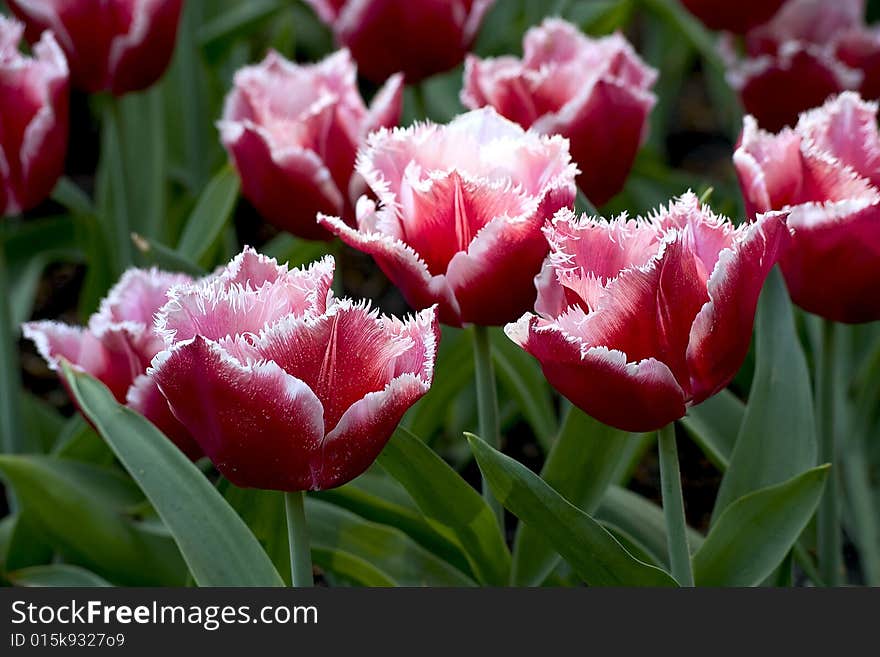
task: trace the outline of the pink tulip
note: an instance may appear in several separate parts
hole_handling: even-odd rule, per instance
[[[770,21],[749,31],[745,39],[747,57],[739,62],[730,54],[729,82],[739,92],[746,110],[756,117],[765,129],[776,131],[797,121],[799,113],[822,104],[831,96],[848,89],[880,90],[880,68],[880,40],[864,25],[865,0],[789,0]]]
[[[156,269],[147,270],[131,269],[125,273],[102,302],[98,312],[91,317],[87,328],[71,326],[52,321],[31,322],[23,326],[24,336],[32,341],[51,369],[58,370],[59,359],[64,358],[77,368],[90,374],[103,382],[120,403],[125,403],[148,418],[191,458],[198,458],[202,453],[184,428],[173,416],[167,404],[160,396],[154,382],[145,375],[151,360],[165,345],[153,331],[153,316],[167,301],[167,293],[173,286],[191,282],[188,276],[163,272]]]
[[[147,88],[157,81],[165,71],[172,57],[183,0],[25,0],[8,0],[9,7],[27,26],[27,38],[33,43],[45,29],[52,30],[69,60],[75,86],[89,92],[108,91],[117,96]]]
[[[0,16],[0,216],[14,215],[34,207],[49,195],[63,170],[68,138],[68,109],[69,79],[67,63],[53,36],[48,32],[43,34],[33,49],[33,58],[23,56],[18,50],[24,27],[17,22]]]
[[[407,83],[414,84],[432,75],[451,69],[460,63],[475,40],[483,19],[496,0],[306,0],[322,20],[331,27],[338,43],[350,49],[362,73],[375,82],[382,82],[398,71],[404,73]]]
[[[877,129],[877,104],[865,102],[854,92],[845,92],[822,107],[803,114],[794,130],[786,129],[775,135],[759,129],[754,117],[746,117],[741,143],[733,157],[749,215],[784,208],[791,210],[788,224],[793,233],[792,243],[780,260],[792,299],[804,309],[832,320],[853,323],[880,320],[880,299],[875,284],[880,274],[880,136]]]
[[[748,30],[767,21],[785,4],[786,0],[744,0],[740,1],[722,0],[682,0],[682,4],[708,27],[715,30],[723,30],[739,34],[744,33]]]
[[[357,230],[337,218],[319,215],[319,223],[338,235],[347,244],[372,255],[380,267],[400,289],[411,306],[421,309],[439,303],[441,322],[458,326],[467,323],[497,325],[512,320],[532,305],[536,294],[530,283],[548,250],[540,227],[557,210],[573,203],[576,193],[574,179],[578,170],[570,162],[567,139],[537,135],[499,116],[492,108],[486,108],[461,115],[446,126],[429,124],[373,133],[359,159],[358,170],[378,200],[378,204],[364,195],[357,203]]]
[[[465,106],[474,109],[491,104],[501,115],[544,134],[560,134],[569,139],[572,156],[581,171],[577,183],[593,204],[602,205],[623,188],[638,150],[647,134],[647,118],[657,98],[649,91],[657,77],[656,71],[644,64],[623,36],[618,34],[600,39],[589,39],[574,26],[560,19],[547,19],[541,26],[530,29],[525,35],[523,60],[508,56],[483,60],[470,55],[466,63],[462,101]]]
[[[538,289],[537,314],[528,313],[505,329],[508,336],[538,360],[549,382],[573,403],[602,422],[631,432],[656,430],[685,415],[688,406],[699,403],[724,388],[740,367],[748,351],[759,292],[788,236],[782,213],[763,215],[755,223],[737,228],[701,205],[691,192],[644,219],[627,220],[625,216],[611,222],[584,216],[578,219],[568,208],[559,212],[545,230],[552,251],[535,283]]]
[[[260,65],[244,67],[235,75],[235,86],[227,98],[223,118],[219,125],[223,142],[238,169],[245,195],[265,218],[280,228],[308,239],[329,239],[330,235],[315,223],[316,213],[321,212],[351,216],[351,195],[359,189],[358,182],[352,179],[357,151],[367,134],[377,128],[395,125],[399,119],[402,97],[402,77],[394,75],[377,94],[369,111],[357,90],[355,67],[347,50],[341,50],[315,65],[296,65],[272,51]]]
[[[406,320],[380,316],[363,304],[334,299],[330,291],[335,263],[330,256],[306,269],[288,269],[248,248],[216,276],[175,289],[157,316],[157,328],[167,347],[153,361],[150,373],[173,411],[224,476],[238,486],[290,491],[329,488],[342,485],[362,473],[378,455],[406,410],[430,388],[439,337],[435,308]]]

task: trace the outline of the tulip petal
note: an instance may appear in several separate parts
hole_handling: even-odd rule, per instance
[[[740,368],[748,352],[758,299],[765,280],[788,242],[789,234],[786,228],[786,213],[771,213],[759,216],[755,223],[741,227],[733,246],[722,251],[708,281],[709,300],[697,314],[689,333],[687,352],[687,366],[689,370],[692,403],[697,404],[725,387]]]
[[[796,130],[805,140],[804,148],[809,150],[815,148],[830,154],[868,180],[876,187],[880,182],[880,137],[877,126],[877,104],[862,101],[858,94],[846,91],[828,102],[822,107],[802,114]]]
[[[147,88],[157,81],[168,67],[174,50],[184,0],[142,0],[133,4],[133,16],[128,30],[116,36],[110,44],[107,65],[111,80],[110,89],[116,96]]]
[[[411,307],[421,310],[438,303],[442,323],[461,326],[460,309],[444,275],[432,276],[426,264],[415,251],[401,240],[374,229],[376,212],[374,202],[362,198],[358,203],[358,214],[361,219],[362,229],[353,229],[339,218],[323,215],[318,215],[318,223],[337,236],[348,245],[372,256],[385,274],[399,289]]]
[[[387,128],[397,125],[401,115],[404,81],[402,74],[395,74],[390,77],[374,96],[361,134],[362,138],[380,128]]]
[[[238,486],[288,490],[305,490],[316,487],[316,475],[320,470],[320,447],[324,432],[322,404],[307,385],[271,362],[243,364],[225,352],[217,344],[198,336],[158,355],[149,374],[153,376],[176,417],[187,429],[205,453],[225,477]]]
[[[161,393],[154,378],[145,374],[137,377],[126,395],[126,402],[129,407],[143,415],[149,420],[189,458],[194,461],[203,456],[203,452],[186,429],[173,415],[167,401]]]
[[[296,147],[276,149],[263,129],[250,122],[240,123],[223,122],[219,124],[225,146],[232,156],[242,181],[242,192],[265,218],[279,227],[306,239],[329,239],[329,235],[315,224],[316,213],[340,213],[344,205],[344,199],[328,169],[314,152]]]
[[[51,370],[57,371],[59,359],[64,358],[77,367],[102,381],[111,391],[119,402],[124,402],[127,391],[137,371],[133,372],[129,356],[117,342],[113,342],[117,350],[111,353],[105,342],[86,330],[52,321],[38,321],[24,324],[22,328],[24,337],[32,341]]]
[[[627,431],[645,431],[656,430],[685,415],[685,394],[666,365],[652,358],[630,363],[623,352],[602,347],[587,347],[559,326],[530,315],[524,315],[517,323],[507,325],[505,331],[509,337],[537,359],[548,381],[574,404],[600,421]]]
[[[733,158],[749,215],[754,216],[756,212],[765,212],[773,208],[780,208],[795,201],[803,183],[803,175],[800,151],[801,137],[791,129],[784,129],[777,135],[761,130],[756,119],[750,115],[744,118],[744,127],[739,146],[735,152]]]

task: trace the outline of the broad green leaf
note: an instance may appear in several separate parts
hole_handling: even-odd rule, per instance
[[[428,446],[401,426],[396,431],[378,458],[378,463],[407,490],[432,526],[447,529],[459,542],[468,558],[472,569],[481,583],[499,586],[507,584],[510,570],[510,554],[493,514],[479,493],[475,490]]]
[[[424,549],[402,532],[391,527],[367,521],[350,512],[327,502],[307,497],[306,502],[306,513],[313,550],[319,550],[318,557],[325,559],[328,553],[339,552],[347,554],[372,566],[371,577],[380,572],[385,579],[399,586],[473,586],[474,582],[454,567]],[[351,559],[343,559],[347,569],[351,566]],[[325,560],[323,566],[328,567]]]
[[[726,389],[689,410],[686,417],[682,419],[681,423],[709,460],[721,471],[725,471],[736,442],[746,407],[733,393]]]
[[[230,8],[200,27],[197,34],[198,41],[210,61],[216,61],[225,51],[234,40],[247,36],[266,21],[277,13],[286,4],[281,0],[251,0],[247,2],[239,3]]]
[[[394,579],[377,568],[370,562],[351,553],[335,549],[331,549],[313,546],[311,551],[313,563],[325,571],[364,587],[393,587],[398,584]]]
[[[36,566],[22,569],[8,573],[7,577],[13,585],[24,587],[108,587],[112,585],[104,579],[89,570],[77,566],[66,564],[48,564],[50,565]]]
[[[15,513],[6,516],[0,522],[0,572],[14,570],[35,565],[42,565],[50,562],[53,555],[52,547],[38,529],[22,513]]]
[[[42,399],[28,392],[22,392],[20,406],[24,413],[24,423],[32,444],[39,451],[43,453],[50,451],[56,437],[65,425],[65,420],[52,406]]]
[[[731,503],[750,492],[785,481],[815,466],[817,445],[809,371],[795,328],[790,299],[778,268],[774,268],[767,280],[759,302],[756,331],[756,365],[754,378],[737,440],[713,510],[713,524]]]
[[[72,214],[84,216],[95,214],[95,207],[88,195],[75,183],[70,179],[66,177],[61,177],[52,192],[51,199],[65,208]]]
[[[285,506],[283,494],[279,491],[240,488],[223,479],[219,489],[225,498],[248,526],[286,583],[290,584],[290,557]]]
[[[313,262],[334,251],[334,246],[325,242],[301,239],[286,233],[280,233],[265,244],[259,251],[267,256],[274,258],[280,263],[286,263],[291,267],[299,267]]]
[[[595,518],[604,524],[624,533],[650,554],[654,561],[664,566],[668,566],[666,528],[663,510],[656,504],[636,493],[616,485],[612,485],[607,490],[595,514]],[[698,549],[704,539],[696,530],[688,529],[688,543],[692,553]]]
[[[242,520],[195,466],[144,417],[117,403],[107,388],[92,377],[74,370],[66,363],[62,363],[64,377],[79,406],[144,492],[176,541],[196,583],[201,586],[281,586],[283,582],[272,563]]]
[[[190,261],[201,263],[205,255],[209,253],[223,229],[231,217],[237,201],[240,188],[239,176],[232,166],[227,164],[210,181],[200,197],[196,206],[187,221],[176,250]]]
[[[368,520],[400,529],[423,547],[447,561],[469,575],[473,575],[470,565],[460,544],[451,530],[444,526],[431,525],[406,491],[397,482],[382,471],[380,466],[376,465],[356,479],[341,487],[319,492],[314,496],[349,510]]]
[[[514,400],[541,445],[548,450],[558,429],[551,389],[537,361],[515,344],[501,331],[491,331],[492,354],[498,378],[503,390]]]
[[[632,434],[612,428],[593,419],[572,405],[567,414],[564,423],[541,472],[542,479],[561,496],[588,514],[593,513],[634,439]],[[542,536],[541,529],[522,523],[515,539],[512,581],[515,585],[538,586],[550,573],[560,558]]]
[[[135,233],[131,237],[133,242],[146,264],[158,267],[165,270],[185,273],[195,276],[205,275],[205,269],[189,258],[157,241]]]
[[[101,465],[109,465],[115,460],[114,454],[107,444],[83,418],[80,414],[76,414],[67,420],[64,426],[57,436],[56,442],[51,452],[53,455],[63,459],[81,461]]]
[[[513,459],[495,450],[476,436],[466,435],[483,474],[499,501],[515,515],[541,533],[586,583],[592,586],[659,586],[673,587],[677,584],[668,573],[635,559],[612,535],[590,516],[568,502],[535,474]]]
[[[777,568],[792,548],[817,508],[830,468],[828,464],[808,471],[783,483],[761,489],[743,496],[726,508],[717,520],[705,541],[693,557],[695,581],[698,586],[754,586],[759,584]]]
[[[44,456],[6,456],[0,456],[0,471],[14,490],[23,514],[46,539],[70,562],[81,565],[114,582],[127,585],[180,585],[184,580],[185,567],[177,548],[169,537],[156,534],[125,515],[142,497],[128,479],[111,470],[83,463],[71,462]]]

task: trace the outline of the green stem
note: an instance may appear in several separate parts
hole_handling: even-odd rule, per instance
[[[823,338],[816,369],[816,403],[819,433],[819,463],[833,463],[835,466],[826,484],[817,514],[819,568],[822,577],[827,586],[837,586],[841,583],[842,561],[841,554],[842,548],[838,500],[837,469],[835,427],[834,379],[835,353],[835,323],[825,320],[823,324]]]
[[[683,586],[693,586],[694,582],[687,538],[687,527],[685,517],[674,423],[658,431],[658,441],[661,481],[662,502],[666,525],[668,550],[672,576]]]
[[[474,350],[476,383],[480,437],[493,448],[500,449],[500,431],[496,381],[492,361],[489,329],[484,326],[474,326]],[[503,508],[493,494],[484,476],[482,483],[483,497],[495,515],[503,533],[504,525]]]
[[[104,115],[105,127],[101,156],[107,168],[111,193],[113,216],[104,218],[110,224],[112,239],[117,265],[117,274],[120,274],[133,264],[133,257],[131,235],[131,225],[129,213],[128,182],[125,167],[123,127],[120,99],[109,97],[107,101],[106,111]]]
[[[429,119],[427,106],[427,102],[423,83],[412,85],[412,89],[414,104],[414,112],[416,120],[425,121]]]
[[[293,587],[310,587],[314,585],[311,557],[311,551],[308,526],[305,514],[304,504],[305,492],[285,492],[285,505],[287,520],[291,568],[291,578]]]
[[[17,330],[13,328],[12,310],[10,306],[11,288],[6,257],[6,242],[4,233],[0,233],[0,392],[0,445],[4,453],[19,453],[24,451],[24,433],[19,403],[21,386],[17,344]],[[0,221],[8,221],[1,217]]]

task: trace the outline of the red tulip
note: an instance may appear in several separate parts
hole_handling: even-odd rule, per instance
[[[501,115],[544,134],[560,134],[569,139],[571,153],[581,172],[576,182],[593,204],[602,205],[622,189],[638,150],[647,134],[647,118],[657,98],[649,91],[656,79],[657,72],[644,64],[623,36],[618,34],[600,39],[589,39],[574,26],[560,19],[547,19],[541,26],[530,29],[524,39],[524,56],[522,60],[507,56],[484,60],[469,55],[466,63],[462,101],[465,106],[474,109],[491,104]]]
[[[67,64],[63,54],[51,33],[44,33],[33,49],[33,58],[22,56],[17,49],[24,28],[18,23],[0,16],[0,216],[14,215],[34,207],[49,195],[63,170],[68,138],[68,106],[69,80]]]
[[[757,118],[763,127],[774,131],[795,123],[800,112],[822,104],[828,97],[848,89],[857,89],[865,83],[867,77],[861,67],[869,67],[870,51],[866,51],[861,37],[867,32],[863,21],[864,0],[789,0],[771,21],[748,32],[746,36],[747,59],[737,62],[732,59],[728,77],[732,86],[739,91],[746,110]]]
[[[749,214],[784,208],[792,210],[787,223],[793,233],[792,244],[781,257],[781,265],[792,299],[804,309],[832,320],[853,323],[880,320],[880,303],[876,283],[880,275],[880,138],[877,128],[877,104],[864,102],[855,92],[846,92],[819,108],[802,115],[794,130],[786,129],[775,135],[759,129],[754,117],[746,117],[741,143],[733,157]]]
[[[715,30],[723,30],[739,34],[744,33],[748,30],[767,21],[785,4],[786,0],[748,0],[735,2],[730,0],[682,0],[682,4],[708,27]]]
[[[394,75],[376,96],[370,109],[365,106],[356,85],[356,70],[347,50],[341,50],[315,65],[296,65],[272,51],[260,65],[242,68],[235,76],[235,86],[227,98],[223,120],[219,123],[222,139],[240,174],[244,194],[265,218],[279,227],[306,239],[330,239],[330,235],[315,223],[315,215],[320,212],[351,216],[350,192],[358,185],[352,178],[358,148],[370,130],[397,124],[401,110],[402,77]]]
[[[125,403],[148,418],[193,460],[201,455],[201,451],[181,424],[176,421],[152,380],[145,375],[152,358],[163,349],[164,343],[153,331],[153,316],[167,301],[166,294],[173,286],[191,282],[187,275],[162,272],[156,269],[149,270],[131,269],[125,273],[102,302],[98,312],[91,317],[87,328],[71,326],[52,321],[29,322],[23,326],[24,336],[32,341],[51,369],[57,370],[59,358],[64,358],[74,366],[101,380],[111,391],[120,403]]]
[[[155,358],[150,372],[173,411],[224,476],[238,486],[291,491],[338,487],[362,473],[378,455],[406,410],[430,388],[439,337],[435,308],[407,320],[379,316],[364,304],[334,299],[330,291],[334,262],[330,256],[306,269],[289,270],[247,248],[217,275],[191,285],[175,288],[167,305],[157,315],[157,325],[166,342],[166,349]]]
[[[70,63],[74,84],[87,92],[109,91],[117,96],[147,88],[157,81],[165,71],[172,57],[183,0],[25,0],[7,0],[11,10],[27,24],[27,39],[34,41],[46,29],[54,32]]]
[[[370,254],[415,309],[439,304],[441,322],[458,326],[467,323],[498,326],[516,317],[532,305],[536,294],[530,283],[548,250],[540,226],[560,208],[572,204],[576,194],[574,179],[578,170],[570,162],[567,139],[537,135],[499,116],[492,108],[486,108],[461,115],[446,126],[426,124],[372,134],[360,156],[358,170],[378,199],[378,205],[364,195],[357,204],[358,230],[339,219],[321,215],[317,220],[351,246]]]
[[[331,27],[339,44],[350,49],[362,73],[375,82],[382,82],[396,72],[403,72],[409,84],[417,83],[430,76],[451,69],[460,63],[476,38],[483,19],[496,0],[347,0],[306,0],[322,20]]]
[[[578,220],[568,208],[559,212],[544,230],[552,250],[535,284],[538,288],[537,315],[528,313],[505,329],[508,336],[538,360],[549,382],[573,403],[602,422],[631,432],[656,430],[685,415],[688,405],[699,403],[727,386],[741,365],[748,351],[759,292],[788,235],[782,213],[763,215],[753,224],[735,228],[729,221],[700,206],[696,197],[690,193],[645,219],[608,221],[584,216]]]

